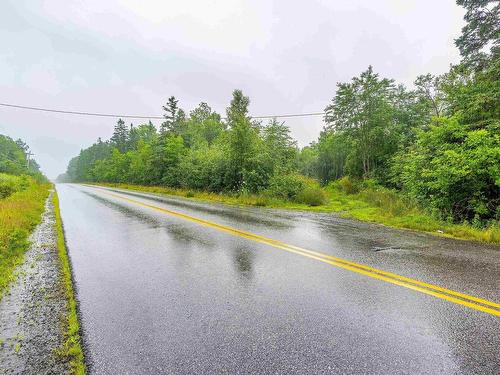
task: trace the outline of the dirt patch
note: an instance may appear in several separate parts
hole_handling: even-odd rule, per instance
[[[55,219],[51,193],[46,202],[45,209],[42,220],[30,237],[31,245],[25,256],[24,262],[16,271],[18,276],[0,302],[0,374],[63,374],[68,372],[70,367],[67,359],[63,358],[57,354],[59,348],[64,344],[64,332],[66,319],[67,303],[60,265],[57,246],[57,233],[54,227]]]

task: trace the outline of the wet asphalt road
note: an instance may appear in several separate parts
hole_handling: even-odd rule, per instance
[[[442,374],[498,374],[500,367],[500,318],[492,315],[366,276],[168,215],[107,194],[111,192],[120,196],[255,233],[308,249],[318,251],[500,303],[500,248],[387,228],[340,218],[327,214],[293,212],[203,203],[190,200],[77,185],[57,185],[62,215],[78,296],[87,357],[91,373],[100,374]]]

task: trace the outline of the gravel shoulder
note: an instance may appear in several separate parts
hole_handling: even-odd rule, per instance
[[[0,302],[0,374],[63,374],[71,372],[71,362],[64,354],[65,333],[67,328],[67,299],[60,258],[58,254],[57,235],[54,207],[52,199],[54,192],[52,192],[46,202],[45,209],[41,222],[36,228],[30,237],[31,245],[25,256],[24,263],[18,267],[16,280],[11,284],[9,291]]]

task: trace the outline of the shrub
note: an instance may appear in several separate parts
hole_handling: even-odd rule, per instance
[[[310,206],[319,206],[325,203],[327,198],[325,192],[321,188],[315,187],[307,187],[298,194],[296,199],[298,202],[306,204]]]
[[[4,174],[0,174],[0,199],[6,198],[14,193],[14,192],[23,190],[29,185],[28,176],[16,176]]]
[[[0,184],[0,199],[6,198],[16,191],[15,186],[11,185],[13,184],[7,182],[1,181]]]
[[[362,179],[361,185],[362,189],[378,188],[377,187],[377,182],[373,179],[364,179],[363,181]]]
[[[409,200],[395,191],[381,187],[376,188],[367,188],[360,192],[359,195],[364,201],[382,209],[393,216],[398,216],[414,212],[419,209]]]
[[[8,197],[0,200],[0,299],[8,283],[12,280],[14,268],[22,261],[24,253],[28,247],[28,234],[40,220],[41,214],[44,210],[44,203],[48,194],[49,184],[37,184],[33,178],[26,178],[25,182],[29,183],[28,187],[15,192]],[[15,176],[7,176],[0,174],[0,179],[3,181],[10,177],[17,179],[19,178]]]
[[[272,196],[277,198],[306,204],[310,206],[317,206],[325,203],[326,199],[326,194],[320,187],[317,181],[311,178],[296,174],[290,174],[288,175],[282,175],[274,176],[270,181],[270,185],[266,192],[267,196]]]
[[[497,208],[500,202],[500,136],[495,128],[479,129],[462,125],[457,118],[436,118],[428,130],[419,132],[416,143],[409,148],[402,151],[393,158],[392,172],[395,185],[402,188],[405,193],[423,205],[437,212],[442,219],[450,217],[457,223],[465,221],[486,224],[490,219],[499,220]]]
[[[270,195],[281,199],[288,200],[295,200],[300,192],[301,192],[306,188],[307,184],[307,179],[302,176],[294,174],[288,175],[281,175],[273,176],[270,181],[269,187],[266,192]]]
[[[359,186],[352,180],[347,176],[345,176],[341,178],[334,182],[333,186],[347,194],[354,194],[359,192]]]

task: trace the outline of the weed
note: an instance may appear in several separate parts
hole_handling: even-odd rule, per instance
[[[13,178],[18,178],[22,181],[23,188],[15,192],[8,197],[0,200],[0,300],[7,290],[7,286],[16,276],[14,272],[17,266],[22,263],[25,252],[29,246],[28,235],[40,221],[44,208],[44,203],[48,195],[49,184],[40,184],[30,177],[23,178],[11,176]],[[3,179],[5,175],[0,175]],[[24,276],[21,271],[20,276]]]
[[[358,192],[359,192],[359,187],[352,179],[347,176],[344,176],[338,180],[333,183],[335,187],[339,188],[342,191],[346,194],[354,194]]]
[[[323,189],[311,187],[307,187],[302,191],[298,194],[297,199],[298,202],[303,203],[309,206],[321,206],[326,202],[327,198],[325,193]]]
[[[268,205],[269,203],[269,198],[263,195],[258,195],[260,196],[257,196],[253,205],[261,207],[264,207]]]
[[[71,271],[69,260],[64,238],[64,234],[58,201],[57,193],[53,193],[53,202],[55,218],[55,227],[57,234],[57,245],[63,279],[64,288],[66,293],[67,305],[65,341],[63,345],[57,352],[62,356],[69,359],[71,367],[71,373],[79,375],[84,375],[86,372],[82,347],[81,348],[80,328],[77,313],[77,304],[73,287]]]

